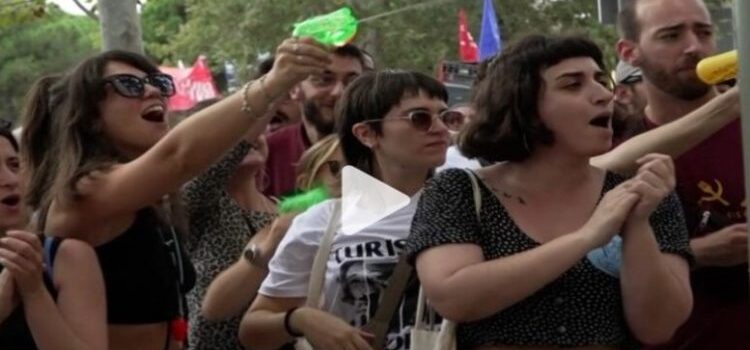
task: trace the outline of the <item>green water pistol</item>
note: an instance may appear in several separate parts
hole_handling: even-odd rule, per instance
[[[345,7],[327,14],[314,17],[305,20],[294,25],[293,36],[298,38],[309,37],[327,46],[341,46],[346,44],[352,40],[357,32],[359,22],[349,7]]]
[[[289,197],[283,198],[279,204],[279,213],[283,214],[293,212],[303,212],[309,208],[332,197],[325,186],[320,186],[306,192]]]

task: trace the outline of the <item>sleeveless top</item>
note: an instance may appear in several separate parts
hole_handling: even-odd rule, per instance
[[[103,275],[106,291],[108,324],[143,324],[168,322],[180,315],[180,308],[185,305],[184,296],[195,284],[195,271],[190,260],[182,248],[181,242],[170,226],[163,223],[158,217],[154,209],[149,207],[139,210],[133,223],[125,232],[114,239],[95,248]],[[176,259],[178,253],[181,259]]]

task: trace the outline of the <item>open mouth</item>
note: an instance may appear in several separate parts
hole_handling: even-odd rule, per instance
[[[165,108],[161,105],[155,105],[146,109],[142,114],[142,118],[148,121],[160,123],[164,122],[165,118]]]
[[[20,202],[20,198],[21,199],[19,195],[10,195],[0,200],[0,203],[7,206],[13,207],[17,206]]]
[[[608,112],[607,114],[603,114],[592,119],[589,123],[590,125],[603,128],[609,128],[611,117],[611,116]]]

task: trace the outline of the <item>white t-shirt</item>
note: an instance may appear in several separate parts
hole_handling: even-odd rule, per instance
[[[411,199],[410,204],[378,222],[352,235],[336,232],[327,266],[323,295],[324,303],[322,309],[341,318],[356,328],[364,327],[376,312],[380,297],[405,246],[418,200],[419,194]],[[313,263],[320,242],[325,232],[335,204],[332,199],[310,208],[304,213],[296,217],[269,264],[269,273],[259,290],[260,294],[271,297],[294,298],[306,297]],[[403,299],[391,322],[386,348],[394,350],[409,349],[409,333],[414,321],[419,284],[414,282],[408,286]]]
[[[470,159],[462,155],[455,145],[448,148],[446,154],[446,160],[444,164],[437,168],[436,169],[436,173],[446,169],[455,168],[464,168],[473,170],[481,168],[481,164],[475,159]]]

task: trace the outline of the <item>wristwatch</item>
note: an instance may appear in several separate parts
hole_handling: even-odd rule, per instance
[[[257,244],[250,244],[243,252],[243,257],[245,261],[254,266],[264,268],[266,267],[264,263],[260,261],[261,257],[261,251]]]

